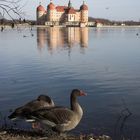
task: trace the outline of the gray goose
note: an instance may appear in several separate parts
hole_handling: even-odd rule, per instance
[[[78,89],[74,89],[71,94],[70,101],[71,108],[69,109],[70,108],[56,106],[51,108],[46,108],[36,111],[32,112],[30,115],[30,117],[34,119],[39,121],[41,123],[52,128],[52,130],[59,132],[59,133],[72,130],[73,129],[78,125],[83,115],[83,111],[81,107],[77,101],[77,96],[85,96],[86,94],[82,91]]]
[[[55,105],[53,101],[49,96],[45,95],[41,95],[35,100],[31,101],[27,103],[23,106],[20,107],[16,109],[15,110],[10,116],[8,116],[9,119],[14,120],[20,118],[20,119],[24,119],[26,120],[28,116],[28,113],[31,112],[41,109],[45,108],[46,107],[54,107]]]

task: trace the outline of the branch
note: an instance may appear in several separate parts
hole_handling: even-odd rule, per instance
[[[115,138],[117,140],[118,138],[118,136],[120,140],[121,140],[125,137],[125,133],[123,132],[125,132],[125,128],[126,122],[128,119],[132,114],[132,113],[127,106],[124,99],[122,99],[123,104],[123,108],[124,108],[120,113],[120,114],[116,122],[115,127],[115,132],[114,130],[115,134],[114,132]],[[117,130],[119,133],[120,134],[117,134]]]
[[[10,0],[12,1],[8,0],[0,0],[0,9],[4,10],[3,11],[3,18],[5,15],[5,13],[11,18],[14,23],[15,21],[13,15],[13,14],[17,16],[21,19],[25,19],[23,18],[22,17],[22,13],[21,8],[22,10],[23,6],[21,7],[19,3],[20,2],[22,1],[20,0]]]

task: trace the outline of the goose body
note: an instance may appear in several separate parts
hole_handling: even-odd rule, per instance
[[[55,105],[53,101],[49,96],[45,95],[41,95],[35,100],[31,101],[27,103],[23,106],[20,107],[16,109],[15,110],[9,117],[9,119],[14,120],[19,118],[24,119],[26,119],[28,115],[29,112],[32,112],[36,110],[42,109],[46,107],[54,107]]]
[[[79,123],[83,115],[83,111],[81,107],[77,101],[77,96],[82,96],[87,95],[80,90],[76,89],[74,89],[71,94],[70,102],[71,104],[71,108],[69,109],[70,108],[56,106],[51,108],[46,108],[32,112],[31,114],[31,118],[32,118],[39,121],[44,124],[51,127],[54,130],[60,132],[68,131],[75,128]]]

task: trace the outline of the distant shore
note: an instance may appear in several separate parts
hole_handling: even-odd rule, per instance
[[[112,28],[110,27],[114,28],[118,28],[116,27],[121,28],[130,28],[128,27],[135,28],[140,28],[140,24],[139,26],[113,26],[103,25],[105,26],[97,27],[87,27],[90,28]],[[32,27],[48,27],[50,26],[40,25],[35,25]],[[55,28],[59,27],[63,27],[67,28],[69,27],[61,26],[54,26],[54,28],[57,27]],[[84,27],[77,27],[80,28],[86,28]],[[77,28],[76,26],[75,28]]]
[[[140,24],[139,26],[137,25],[129,26],[125,25],[127,26],[112,26],[104,25],[101,27],[95,27],[98,28],[111,28],[109,27],[118,28],[116,27],[121,28],[140,28]]]
[[[87,27],[90,28],[140,28],[140,25],[138,26],[139,25],[127,26],[128,25],[124,26],[118,26],[106,25],[102,25],[104,26],[96,27]],[[39,25],[24,25],[18,24],[13,28],[19,27],[19,28],[22,27],[26,27],[24,28],[29,27],[37,27],[48,28],[51,26]],[[0,29],[1,27],[8,28],[12,28],[10,25],[0,25]],[[61,26],[54,26],[54,28],[59,28],[64,27],[62,28],[67,28],[69,27]],[[84,27],[73,27],[76,28],[86,28]]]

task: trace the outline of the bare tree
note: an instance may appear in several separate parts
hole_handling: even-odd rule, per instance
[[[4,19],[6,17],[10,17],[10,20],[11,18],[14,22],[15,17],[18,18],[22,19],[22,14],[23,16],[22,10],[23,6],[21,5],[21,1],[23,0],[0,0],[0,19]]]

